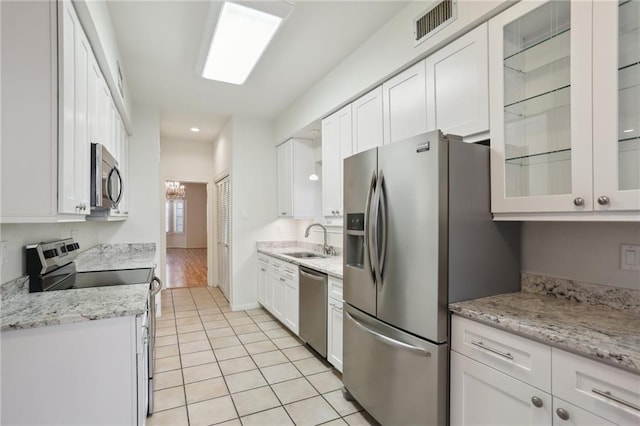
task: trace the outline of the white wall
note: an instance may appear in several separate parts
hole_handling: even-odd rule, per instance
[[[413,19],[421,14],[434,2],[414,1],[402,10],[355,51],[311,88],[308,92],[290,106],[277,118],[275,144],[281,143],[314,121],[324,117],[341,106],[356,98],[419,59],[424,57],[483,22],[509,5],[506,1],[489,0],[485,1],[458,1],[458,19],[415,48],[413,42]]]
[[[73,236],[80,245],[80,250],[84,251],[99,243],[98,230],[101,224],[93,222],[81,222],[77,223],[41,224],[0,224],[0,240],[6,241],[7,249],[6,255],[7,263],[0,266],[0,284],[25,275],[26,267],[24,260],[24,245],[71,237],[73,231]]]
[[[156,243],[156,248],[160,247],[160,215],[164,210],[164,205],[161,201],[160,162],[159,113],[157,109],[134,105],[132,113],[133,133],[129,138],[129,199],[129,215],[127,221],[105,223],[99,229],[99,242],[104,243],[130,243],[134,242],[143,243],[151,242]],[[164,278],[164,268],[157,268],[155,273]]]
[[[620,269],[620,244],[640,244],[640,223],[616,223],[550,222],[524,222],[522,233],[522,271],[593,283],[609,285],[640,290],[640,271],[624,271]]]
[[[295,238],[294,227],[277,219],[276,151],[273,146],[274,132],[272,124],[269,120],[234,116],[231,120],[233,149],[231,162],[232,220],[231,256],[232,262],[231,274],[232,284],[231,306],[235,310],[257,306],[256,241]]]

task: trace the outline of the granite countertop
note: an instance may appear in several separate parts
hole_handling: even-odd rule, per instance
[[[523,287],[521,292],[499,295],[450,304],[450,310],[455,314],[484,323],[566,350],[624,368],[637,374],[640,374],[640,304],[637,298],[640,292],[612,287],[589,285],[582,287],[575,282],[550,278],[530,275],[523,277]],[[599,293],[603,298],[594,297]]]
[[[0,331],[22,329],[142,314],[146,311],[149,287],[148,283],[33,293],[28,292],[29,282],[28,277],[22,277],[4,284],[0,287],[1,293]],[[145,268],[155,267],[155,244],[120,244],[97,246],[78,255],[76,268],[78,272]]]
[[[275,242],[257,242],[257,251],[297,265],[307,267],[322,272],[340,279],[343,279],[343,260],[340,248],[336,248],[338,255],[321,258],[295,258],[287,255],[287,253],[306,251],[322,253],[322,245],[318,244],[298,241],[279,241]]]

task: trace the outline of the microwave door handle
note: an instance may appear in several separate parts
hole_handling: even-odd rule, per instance
[[[114,166],[110,171],[107,178],[106,186],[108,199],[113,203],[114,207],[118,204],[122,196],[123,189],[122,186],[122,178],[118,168]],[[115,173],[118,178],[119,182],[119,191],[118,195],[116,199],[114,199],[112,191],[112,187],[111,182]]]
[[[370,229],[372,224],[370,219],[372,199],[375,193],[376,181],[377,180],[376,171],[374,170],[371,180],[366,201],[365,212],[365,221],[364,228],[365,232],[364,237],[364,249],[369,261],[369,270],[372,281],[375,284],[374,258],[372,250],[372,245],[370,241],[371,236],[373,233]]]
[[[124,191],[124,184],[122,176],[120,170],[116,167],[114,167],[115,172],[117,175],[119,183],[118,188],[119,186],[119,192],[117,198],[113,203],[117,206],[120,202],[122,198]]]

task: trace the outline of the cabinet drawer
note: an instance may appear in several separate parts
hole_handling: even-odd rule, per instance
[[[552,350],[553,368],[553,394],[588,411],[615,423],[623,425],[631,424],[636,425],[640,424],[640,375],[639,375],[555,348]]]
[[[331,298],[342,301],[343,299],[343,281],[337,278],[329,276],[328,279],[328,296]]]
[[[299,283],[298,266],[283,262],[280,269],[276,272],[281,276],[287,280],[294,281],[292,282]]]
[[[552,424],[558,426],[607,426],[614,425],[614,423],[608,421],[568,402],[554,396],[553,399],[553,420]]]
[[[265,266],[269,266],[270,262],[270,257],[269,257],[265,255],[258,254],[257,258],[259,263],[263,264]]]
[[[453,315],[452,320],[452,349],[480,362],[485,364],[547,392],[551,392],[551,348],[546,345],[464,318]]]

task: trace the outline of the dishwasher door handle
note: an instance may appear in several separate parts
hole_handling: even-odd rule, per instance
[[[317,281],[321,281],[321,282],[325,280],[325,277],[323,276],[318,275],[310,274],[301,270],[300,269],[300,274],[306,278],[311,279]]]

